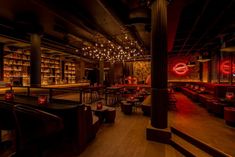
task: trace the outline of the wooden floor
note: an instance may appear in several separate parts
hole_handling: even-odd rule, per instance
[[[168,151],[170,153],[180,155],[173,151],[169,146],[163,145],[153,142],[146,141],[145,135],[145,131],[146,127],[149,122],[149,118],[142,115],[141,111],[137,111],[140,113],[129,116],[124,116],[121,112],[117,112],[116,121],[114,125],[104,125],[98,134],[96,138],[82,155],[82,157],[94,156],[97,154],[103,153],[108,154],[106,156],[123,156],[126,154],[133,154],[133,156],[144,156],[147,154],[155,154],[162,153],[168,155]],[[212,146],[221,150],[230,155],[235,156],[235,128],[230,126],[226,125],[223,119],[215,116],[207,112],[206,109],[197,104],[193,102],[188,98],[184,95],[180,93],[176,93],[177,105],[176,103],[177,111],[169,111],[168,116],[169,126],[173,126],[183,131],[188,134],[201,140]]]
[[[143,116],[141,110],[139,110],[132,115],[124,115],[120,110],[120,108],[117,108],[117,113],[116,120],[114,124],[104,124],[99,131],[95,139],[79,157],[96,157],[100,156],[105,157],[178,157],[183,156],[174,149],[171,146],[154,142],[148,141],[147,142],[145,132],[147,126],[149,122],[149,118]]]
[[[78,156],[83,157],[130,157],[128,156],[137,157],[178,157],[183,156],[169,145],[161,144],[156,142],[146,141],[146,127],[149,123],[149,117],[142,116],[142,112],[140,109],[132,115],[125,115],[120,111],[120,107],[116,107],[117,113],[116,120],[114,124],[103,124],[97,134],[95,139],[92,141],[83,153]],[[183,131],[188,134],[197,138],[227,153],[235,157],[235,128],[229,126],[225,124],[224,120],[208,113],[205,108],[201,107],[193,102],[181,93],[176,93],[176,99],[178,100],[176,106],[178,111],[170,111],[168,114],[169,126],[173,126]],[[48,155],[51,157],[77,157],[66,152],[61,153],[57,151],[58,154],[54,154]],[[69,99],[78,99],[69,94],[67,97]],[[67,151],[69,152],[70,148],[68,147]],[[65,98],[65,95],[62,96]]]
[[[212,146],[217,148],[228,154],[229,154],[235,157],[235,127],[231,127],[225,124],[224,119],[222,118],[217,117],[207,112],[206,109],[197,104],[193,102],[188,98],[184,95],[180,93],[176,93],[177,105],[178,110],[174,112],[170,111],[168,114],[169,126],[173,126],[188,134],[201,140]]]

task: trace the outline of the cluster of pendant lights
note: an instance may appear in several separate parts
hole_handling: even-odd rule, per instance
[[[85,57],[91,58],[97,60],[102,60],[112,62],[119,62],[123,61],[134,60],[138,58],[140,58],[144,56],[144,52],[143,48],[139,47],[137,43],[137,41],[130,40],[127,35],[124,35],[121,41],[122,41],[122,44],[117,44],[106,39],[103,39],[93,45],[85,46],[82,48],[82,52]]]

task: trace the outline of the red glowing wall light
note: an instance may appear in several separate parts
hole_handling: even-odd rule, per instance
[[[231,72],[231,62],[228,60],[226,60],[222,62],[220,66],[220,69],[223,74],[230,74]],[[235,70],[235,64],[233,64],[232,71],[234,74]]]
[[[226,97],[228,100],[232,100],[234,97],[234,93],[232,92],[226,92]]]
[[[186,64],[181,62],[179,63],[178,63],[173,67],[173,71],[177,74],[179,75],[183,75],[187,73],[188,72],[188,68]]]

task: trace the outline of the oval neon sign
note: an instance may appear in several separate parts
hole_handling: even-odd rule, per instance
[[[173,71],[177,74],[179,75],[183,75],[186,74],[188,72],[188,68],[186,64],[184,63],[178,63],[173,67]]]
[[[223,74],[230,74],[231,72],[231,62],[229,60],[225,60],[227,61],[222,62],[220,66],[220,68]],[[232,72],[233,74],[235,71],[235,66],[233,63]]]

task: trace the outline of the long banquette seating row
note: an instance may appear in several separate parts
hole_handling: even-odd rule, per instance
[[[141,106],[143,113],[143,115],[148,116],[152,115],[151,114],[151,95],[148,95],[142,103]],[[174,93],[173,89],[168,89],[168,110],[176,110],[176,104],[177,100],[174,94]]]
[[[207,94],[209,96],[216,98],[224,98],[226,94],[227,91],[234,92],[235,92],[235,86],[226,84],[215,84],[211,83],[197,82],[193,82],[191,83],[187,83],[183,86],[181,86],[182,93],[183,91],[187,95]]]
[[[64,129],[64,136],[70,141],[71,141],[74,147],[74,151],[78,153],[80,153],[86,148],[88,143],[93,139],[94,139],[101,123],[100,119],[91,111],[91,107],[83,104],[79,104],[76,108],[72,108],[67,110],[56,110],[45,108],[39,108],[56,115],[62,118],[64,123],[65,128]],[[75,101],[56,99],[52,99],[52,102],[58,104],[74,105]]]
[[[199,103],[204,107],[208,110],[207,111],[221,117],[224,117],[225,121],[229,123],[230,124],[235,123],[235,96],[234,98],[235,90],[235,86],[231,85],[221,84],[215,84],[198,82],[194,82],[192,83],[186,83],[184,87],[183,85],[181,88],[182,93],[183,93],[194,101]],[[230,92],[233,96],[233,98],[229,100],[226,96]]]

